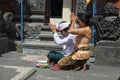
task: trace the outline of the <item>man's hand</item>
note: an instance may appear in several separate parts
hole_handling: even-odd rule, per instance
[[[91,0],[86,0],[86,3],[87,5],[90,4]]]
[[[77,19],[76,15],[72,12],[70,16],[70,18],[72,22],[68,31],[69,32],[71,33],[75,26],[75,24]]]
[[[74,22],[78,19],[77,18],[76,15],[72,12],[70,16],[71,21]]]
[[[50,22],[49,24],[48,24],[51,30],[51,31],[55,33],[56,31],[56,26],[51,24]]]

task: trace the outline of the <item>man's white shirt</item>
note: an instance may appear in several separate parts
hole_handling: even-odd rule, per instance
[[[69,33],[68,36],[64,37],[60,37],[57,32],[55,33],[54,34],[54,42],[55,40],[56,44],[63,45],[63,52],[64,56],[66,56],[72,53],[73,49],[74,49],[74,45],[75,39],[76,36]]]

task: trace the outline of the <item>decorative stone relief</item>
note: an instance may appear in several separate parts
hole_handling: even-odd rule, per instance
[[[77,2],[76,7],[76,12],[79,13],[85,13],[86,5],[85,0],[77,0],[76,4]]]
[[[91,17],[92,15],[92,1],[87,5],[85,0],[77,0],[76,5],[76,12],[79,13],[88,13]]]
[[[26,12],[27,11],[45,11],[45,0],[23,0],[23,5],[24,3],[23,8]],[[11,4],[13,10],[18,11],[20,10],[20,0],[15,0],[9,3]]]
[[[33,11],[45,11],[45,0],[27,0],[25,3],[26,6],[29,6],[30,10]],[[26,2],[27,2],[27,3],[26,4]],[[28,4],[30,5],[27,5]]]
[[[20,11],[20,1],[18,0],[14,0],[10,2],[11,8],[15,11]]]
[[[109,2],[110,3],[108,3],[104,6],[104,10],[105,10],[103,14],[104,15],[97,15],[93,18],[96,18],[95,24],[96,34],[95,33],[96,37],[95,35],[95,40],[99,40],[97,42],[101,40],[114,41],[118,41],[120,38],[120,23],[119,25],[120,21],[120,18],[118,10],[113,4]]]
[[[24,36],[25,38],[34,39],[38,39],[39,37],[39,35],[41,31],[41,25],[35,26],[30,26],[26,24],[24,27]]]
[[[24,24],[24,39],[38,39],[41,31],[41,27],[42,25],[31,26],[28,24]],[[20,37],[20,24],[17,24],[16,27],[17,32],[17,36]]]

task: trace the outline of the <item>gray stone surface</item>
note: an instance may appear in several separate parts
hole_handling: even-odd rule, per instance
[[[28,55],[32,55],[30,54],[35,55],[44,55],[49,54],[47,53],[51,50],[62,51],[62,46],[56,44],[52,41],[27,41],[23,43],[22,44],[23,50],[23,54]]]
[[[115,47],[101,46],[96,46],[95,51],[95,63],[96,65],[100,65],[104,66],[102,65],[109,66],[116,66],[120,67],[120,53],[119,55],[120,51],[120,47]]]
[[[17,74],[19,73],[15,71],[17,70],[16,69],[6,68],[4,66],[0,66],[0,80],[9,80]],[[8,74],[8,73],[12,73],[13,74]]]
[[[23,80],[117,80],[117,79],[120,75],[120,68],[118,67],[103,66],[95,65],[95,61],[94,57],[92,57],[88,60],[87,64],[89,65],[89,69],[86,71],[62,71],[64,70],[60,71],[54,71],[49,68],[43,69],[45,68],[35,68],[35,64],[38,62],[34,62],[21,59],[26,56],[21,53],[14,52],[10,52],[8,53],[2,54],[2,57],[0,57],[0,80],[10,80],[10,78],[13,78],[25,71],[26,68],[27,70],[27,67],[33,68],[34,67],[37,71],[30,74],[32,75],[29,75],[25,74],[22,79],[22,76],[21,79]],[[30,76],[25,79],[24,76]],[[16,72],[16,70],[20,71],[22,72]],[[23,68],[21,71],[20,68]],[[20,77],[19,75],[18,77]]]
[[[60,71],[54,71],[50,69],[48,69],[38,68],[37,72],[32,76],[26,80],[117,80],[117,79],[120,75],[120,68],[118,67],[114,67],[106,66],[108,67],[104,66],[96,66],[94,63],[94,58],[91,58],[89,59],[87,64],[89,65],[89,69],[86,71],[62,71],[64,70]]]
[[[120,42],[118,41],[99,41],[96,46],[95,49],[95,64],[98,65],[112,66],[116,66],[120,67],[120,53],[119,55],[120,51]]]
[[[24,54],[18,53],[14,51],[15,52],[10,52],[2,54],[2,56],[0,58],[0,80],[24,80],[34,73],[36,70],[34,67],[35,63],[36,62],[29,62],[25,60],[22,59],[23,55]]]
[[[17,53],[16,51],[11,51],[13,52],[10,52],[2,54],[2,56],[0,58],[0,65],[4,65],[15,66],[19,66],[28,67],[32,67],[36,64],[35,63],[27,62],[29,61],[22,60],[22,57],[26,56],[21,53]]]

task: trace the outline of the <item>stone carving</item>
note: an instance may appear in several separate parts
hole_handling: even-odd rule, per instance
[[[23,0],[23,5],[24,3],[23,8],[26,12],[27,11],[45,11],[45,0]],[[20,10],[20,0],[15,0],[9,3],[11,4],[13,10],[18,11]]]
[[[96,40],[95,47],[95,64],[98,65],[102,65],[113,66],[117,67],[118,65],[120,68],[120,57],[119,59],[120,54],[117,53],[120,53],[120,18],[118,10],[113,3],[115,3],[112,1],[119,1],[117,0],[106,0],[109,1],[102,4],[105,6],[102,6],[103,12],[101,11],[97,11],[97,14],[94,18],[93,16],[93,20],[95,17],[96,22],[95,20],[95,29],[96,31],[95,36],[96,34],[95,39]],[[102,14],[100,13],[98,12],[102,12]],[[100,7],[96,7],[98,8]],[[96,9],[98,10],[100,9]]]
[[[11,20],[13,20],[13,13],[9,12],[5,12],[7,13],[4,13],[3,18],[3,23],[4,29],[3,27],[3,32],[7,34],[7,37],[12,38],[16,38],[16,34],[15,23]]]
[[[108,40],[115,41],[119,39],[120,37],[120,24],[119,26],[120,21],[120,17],[115,18],[112,22],[107,20],[103,17],[101,18],[97,21],[95,25],[96,31],[97,32],[98,32],[100,33],[95,35],[98,37],[94,39],[97,40],[99,39],[100,40]],[[99,34],[99,38],[98,36]],[[107,17],[106,16],[106,18],[107,18]]]
[[[2,12],[0,9],[0,38],[3,37],[7,36],[5,35],[7,34],[3,31],[4,27],[4,24]]]
[[[104,11],[103,15],[99,16],[100,15],[97,15],[93,18],[97,18],[96,19],[92,21],[95,21],[95,26],[96,34],[95,38],[96,42],[97,42],[101,40],[105,40],[116,41],[120,39],[120,23],[119,25],[120,21],[120,18],[118,13],[118,9],[111,3],[107,3],[104,7],[105,13]]]
[[[41,25],[33,26],[31,26],[26,23],[25,25],[24,23],[24,32],[23,30],[24,34],[24,39],[38,39],[39,37],[39,35],[41,31]],[[17,36],[20,37],[20,24],[17,24],[16,27],[17,32]]]
[[[14,0],[10,2],[11,8],[15,11],[20,11],[20,0]]]
[[[78,13],[88,13],[91,17],[92,15],[92,0],[87,6],[86,1],[87,0],[77,0],[76,11]]]
[[[77,2],[76,8],[76,12],[79,13],[85,13],[86,7],[86,5],[85,0],[77,0],[76,4]]]
[[[114,16],[118,15],[118,9],[112,4],[114,3],[107,3],[104,7],[105,12],[104,13],[105,16]]]
[[[27,3],[30,5],[28,5],[31,11],[45,11],[45,0],[27,0]],[[25,4],[26,6],[26,1]]]
[[[38,39],[39,37],[39,35],[41,31],[41,25],[34,26],[30,26],[26,24],[24,27],[24,37],[27,38],[34,39]]]

